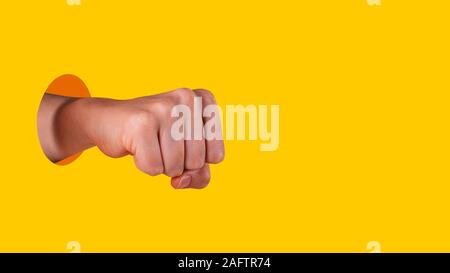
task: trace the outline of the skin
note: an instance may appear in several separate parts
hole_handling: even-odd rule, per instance
[[[194,90],[182,88],[170,92],[127,100],[117,100],[105,98],[76,98],[45,94],[42,100],[38,113],[38,132],[42,147],[46,155],[51,161],[56,162],[96,145],[106,155],[115,158],[132,155],[136,166],[139,170],[152,176],[164,174],[170,177],[172,186],[177,189],[190,188],[200,189],[206,187],[210,180],[210,174],[209,163],[220,163],[224,158],[224,146],[222,140],[174,140],[171,136],[171,127],[176,118],[170,117],[173,106],[181,104],[189,107],[193,114],[194,96],[202,98],[203,107],[212,104],[216,104],[214,97],[211,92],[202,89]],[[203,118],[203,124],[208,121]]]

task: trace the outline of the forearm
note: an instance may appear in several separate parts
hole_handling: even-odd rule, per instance
[[[45,94],[41,103],[38,114],[38,131],[41,144],[46,155],[51,161],[56,162],[66,158],[76,153],[95,146],[88,134],[87,127],[92,121],[92,116],[88,107],[90,98],[76,98]]]

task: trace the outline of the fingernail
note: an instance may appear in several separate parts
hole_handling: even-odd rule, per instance
[[[186,188],[190,185],[192,179],[190,175],[185,175],[187,176],[183,176],[180,180],[178,184],[178,187],[179,189]]]

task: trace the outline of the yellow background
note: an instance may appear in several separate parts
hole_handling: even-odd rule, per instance
[[[41,251],[66,252],[67,241],[80,241],[81,251],[220,252],[338,251],[367,252],[366,243],[372,240],[380,242],[382,251],[450,251],[449,90],[449,52],[450,2],[441,0],[383,0],[382,7],[368,7],[366,0],[290,1],[195,0],[185,1],[121,1],[81,0],[81,6],[68,6],[65,0],[3,0],[0,7],[0,86],[1,156],[0,189],[0,251]],[[36,114],[42,94],[53,79],[65,73],[75,74],[85,81],[93,96],[128,98],[162,92],[180,87],[207,88],[214,92],[220,104],[280,104],[280,146],[277,152],[259,152],[259,141],[227,141],[225,162],[212,168],[212,183],[204,190],[173,190],[167,177],[152,178],[138,171],[130,158],[110,159],[96,149],[89,150],[68,167],[55,166],[46,159],[39,145],[36,126]]]

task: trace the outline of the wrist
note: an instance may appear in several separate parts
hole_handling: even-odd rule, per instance
[[[73,126],[73,128],[77,130],[76,134],[81,141],[82,145],[86,149],[91,147],[97,145],[99,138],[99,128],[101,127],[104,114],[102,110],[107,99],[97,98],[78,98],[73,101],[67,110],[67,122]]]
[[[71,108],[71,114],[75,119],[74,123],[80,132],[80,136],[83,140],[85,146],[90,147],[102,144],[111,134],[110,130],[111,116],[113,115],[115,107],[120,103],[120,101],[106,98],[80,98],[73,102],[73,106]]]
[[[69,98],[67,102],[61,106],[58,110],[54,120],[55,128],[55,138],[57,142],[60,153],[63,158],[82,151],[91,147],[96,146],[90,134],[90,128],[94,126],[95,121],[93,120],[95,116],[92,112],[90,102],[91,98]]]

